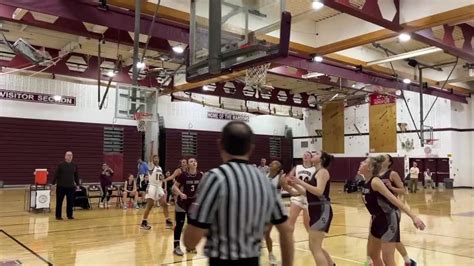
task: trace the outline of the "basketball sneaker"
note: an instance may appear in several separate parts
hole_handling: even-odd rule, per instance
[[[183,256],[184,254],[180,247],[178,245],[173,251],[174,254],[178,256]]]
[[[406,266],[416,266],[417,264],[414,260],[410,259],[410,262],[406,262],[405,265]]]
[[[150,224],[149,226],[146,220],[143,220],[140,226],[141,229],[146,230],[150,230],[151,228]]]
[[[173,229],[173,224],[171,220],[167,219],[166,220],[166,229]]]

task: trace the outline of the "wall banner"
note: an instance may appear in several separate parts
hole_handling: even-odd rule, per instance
[[[53,104],[73,106],[77,105],[76,104],[76,97],[70,96],[65,96],[49,94],[38,93],[30,92],[19,91],[9,90],[0,89],[0,100],[10,100],[28,102],[40,103]]]
[[[214,112],[208,111],[207,114],[207,118],[211,119],[226,120],[234,120],[238,121],[249,122],[249,120],[250,116],[245,114],[224,113],[220,112]]]

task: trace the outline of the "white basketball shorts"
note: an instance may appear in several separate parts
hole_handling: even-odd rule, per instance
[[[150,184],[149,184],[146,192],[145,199],[153,199],[154,201],[158,201],[159,199],[165,195],[165,193],[162,187]]]

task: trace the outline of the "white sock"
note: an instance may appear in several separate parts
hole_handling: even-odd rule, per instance
[[[410,257],[408,255],[404,257],[404,262],[406,263],[410,263],[411,261]]]

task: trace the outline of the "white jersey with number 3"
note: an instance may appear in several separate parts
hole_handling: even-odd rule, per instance
[[[315,167],[311,167],[307,168],[302,165],[297,165],[295,169],[295,176],[301,180],[305,181],[303,182],[307,182],[313,177],[316,172],[316,168]],[[301,195],[297,196],[292,196],[291,199],[292,202],[299,203],[301,203],[297,205],[307,205],[307,202],[306,195]]]

